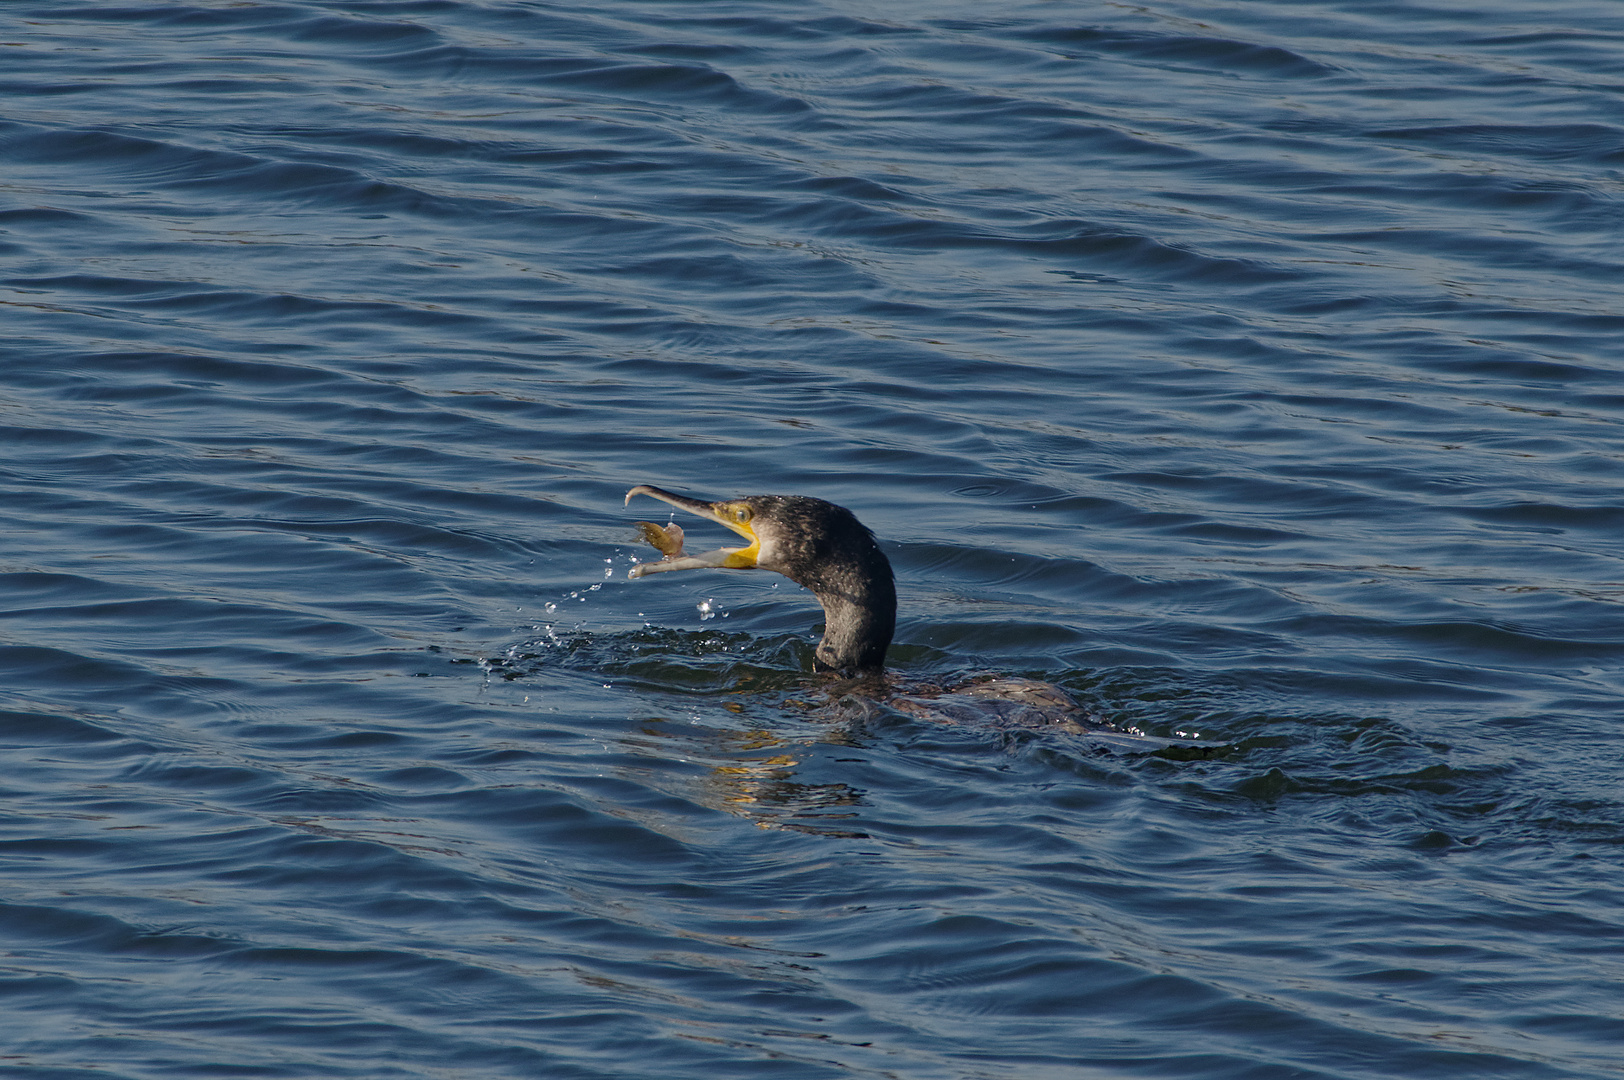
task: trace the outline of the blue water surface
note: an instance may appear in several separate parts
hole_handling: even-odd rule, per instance
[[[1624,1077],[1624,6],[1600,0],[895,3],[476,0],[11,0],[0,19],[0,1074],[31,1078],[901,1078],[907,1080]],[[625,574],[643,549],[621,496],[640,482],[707,497],[795,491],[847,505],[878,534],[899,575],[898,676],[936,682],[987,672],[1049,679],[1119,726],[1217,749],[1143,754],[1072,735],[837,706],[811,661],[820,611],[808,593],[770,573]],[[696,550],[726,537],[689,518]]]

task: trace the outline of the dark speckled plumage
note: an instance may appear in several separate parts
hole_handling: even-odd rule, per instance
[[[752,524],[761,541],[760,567],[780,573],[811,591],[825,610],[825,632],[815,654],[820,665],[850,674],[880,670],[895,628],[896,597],[893,570],[871,531],[843,507],[813,497],[766,495],[734,500],[750,507],[754,515]]]

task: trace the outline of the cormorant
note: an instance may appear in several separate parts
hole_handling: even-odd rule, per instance
[[[1055,684],[1024,678],[984,676],[946,687],[881,679],[886,652],[895,628],[896,594],[892,567],[870,531],[849,510],[818,498],[764,494],[710,503],[641,484],[627,492],[626,503],[635,495],[648,495],[726,526],[749,541],[747,546],[686,555],[680,526],[638,522],[643,538],[664,554],[662,561],[637,564],[628,575],[634,579],[652,573],[704,568],[768,569],[780,573],[810,590],[825,610],[825,632],[815,652],[816,667],[859,680],[882,693],[885,705],[934,722],[979,724],[1005,729],[1039,729],[1084,734],[1102,747],[1132,752],[1161,751],[1183,747],[1204,757],[1211,744],[1172,742],[1117,727],[1090,713]]]

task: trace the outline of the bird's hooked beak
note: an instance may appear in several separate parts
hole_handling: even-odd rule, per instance
[[[647,495],[721,524],[749,540],[749,546],[741,548],[723,548],[697,555],[670,556],[659,562],[641,563],[631,569],[627,577],[636,578],[651,573],[703,568],[756,568],[761,543],[752,525],[753,511],[744,501],[707,502],[672,493],[649,485],[638,485],[627,492],[625,503],[638,494]]]

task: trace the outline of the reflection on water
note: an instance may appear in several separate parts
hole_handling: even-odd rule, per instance
[[[809,783],[796,781],[794,769],[800,762],[794,755],[796,743],[759,731],[742,733],[734,749],[739,756],[733,764],[712,766],[709,795],[730,811],[748,817],[759,827],[792,829],[832,836],[860,837],[865,834],[837,824],[857,817],[852,809],[862,802],[861,792],[846,783]],[[768,750],[782,751],[763,757],[745,757]]]
[[[796,771],[808,746],[861,746],[850,727],[831,715],[829,703],[766,694],[746,687],[727,692],[741,698],[722,702],[722,708],[747,724],[751,713],[776,718],[783,731],[760,726],[723,728],[709,726],[698,718],[649,717],[639,724],[636,735],[624,736],[624,746],[634,754],[663,761],[682,760],[702,766],[704,773],[684,789],[688,796],[705,805],[746,818],[761,828],[782,828],[833,836],[862,836],[837,824],[856,817],[852,809],[862,803],[862,793],[844,782],[809,782],[797,779]],[[804,688],[815,698],[822,696],[813,684]]]

